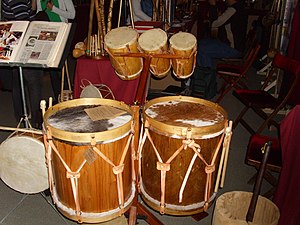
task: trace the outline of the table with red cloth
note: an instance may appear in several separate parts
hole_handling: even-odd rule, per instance
[[[132,80],[123,80],[118,77],[115,72],[108,57],[105,57],[100,59],[95,59],[81,58],[77,59],[77,63],[75,72],[74,83],[74,98],[79,98],[82,90],[81,85],[83,80],[85,79],[89,81],[93,84],[103,84],[109,87],[112,91],[114,95],[116,100],[121,101],[127,104],[131,105],[134,103],[139,83],[139,78]]]
[[[293,108],[280,124],[280,138],[282,153],[282,167],[280,176],[276,192],[273,200],[280,210],[280,219],[278,225],[296,225],[300,224],[300,146],[299,142],[300,134],[300,105],[298,105]]]

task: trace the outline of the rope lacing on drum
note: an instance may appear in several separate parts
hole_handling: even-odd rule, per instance
[[[222,143],[224,136],[224,132],[219,140],[219,141],[212,159],[211,164],[208,164],[204,158],[201,154],[201,148],[199,144],[198,144],[191,138],[192,136],[191,130],[187,131],[186,139],[182,141],[182,144],[165,163],[162,160],[149,132],[149,123],[146,119],[145,124],[145,131],[138,151],[139,153],[139,167],[141,172],[141,161],[142,149],[147,137],[151,144],[158,160],[157,165],[157,170],[161,170],[161,192],[160,213],[164,215],[165,209],[165,188],[166,172],[170,170],[171,165],[170,164],[173,159],[183,150],[185,150],[190,147],[195,153],[192,158],[184,178],[179,192],[179,202],[182,202],[183,194],[185,187],[195,161],[198,156],[205,165],[205,171],[207,175],[205,188],[204,203],[204,211],[207,211],[209,203],[209,200],[211,196],[212,178],[212,174],[215,170],[215,162]],[[139,180],[142,182],[142,179]]]
[[[92,138],[91,142],[92,148],[98,155],[110,165],[112,166],[112,170],[113,172],[116,176],[117,184],[118,198],[120,210],[120,214],[121,216],[124,212],[124,197],[123,184],[123,180],[122,176],[123,174],[125,157],[126,157],[129,147],[130,144],[133,138],[133,133],[131,133],[129,137],[124,150],[123,151],[120,161],[118,165],[116,165],[106,156],[96,147],[96,142],[95,138]]]
[[[47,128],[47,140],[46,140],[48,144],[46,148],[46,154],[47,162],[49,169],[48,168],[50,190],[52,190],[53,190],[54,184],[53,176],[52,171],[52,167],[51,160],[52,150],[56,153],[66,170],[66,177],[70,180],[74,199],[76,210],[76,214],[78,222],[82,221],[81,215],[82,213],[80,207],[79,199],[78,186],[78,180],[80,176],[80,172],[83,167],[87,161],[88,160],[84,160],[76,171],[72,171],[64,160],[59,153],[53,142],[51,133],[50,129]],[[50,192],[53,193],[52,191]]]

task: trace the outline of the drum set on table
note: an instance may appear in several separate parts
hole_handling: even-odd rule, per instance
[[[231,129],[232,123],[228,121],[226,110],[216,104],[202,99],[184,96],[167,96],[151,100],[142,105],[129,106],[117,100],[96,98],[83,98],[61,102],[53,106],[50,99],[47,110],[45,101],[40,102],[43,113],[43,132],[39,136],[39,141],[44,147],[27,153],[27,158],[19,161],[19,156],[14,155],[4,141],[0,146],[0,163],[13,159],[17,163],[23,164],[22,170],[34,171],[39,170],[46,172],[46,176],[42,175],[27,176],[24,182],[31,184],[32,179],[41,184],[47,183],[35,189],[34,193],[42,192],[49,186],[53,201],[61,214],[70,219],[82,223],[97,223],[111,220],[122,215],[139,204],[138,195],[151,208],[163,214],[182,216],[194,215],[206,211],[213,202],[220,187],[224,185],[228,153],[232,133]],[[146,70],[140,57],[151,56],[147,62],[152,73],[159,77],[166,76],[172,65],[175,76],[186,78],[192,74],[195,62],[196,41],[192,35],[182,32],[169,38],[171,55],[168,53],[167,36],[161,29],[148,30],[139,37],[135,30],[125,27],[111,30],[105,37],[105,45],[117,74],[123,79],[134,79]],[[20,192],[30,193],[20,188],[14,188],[17,176],[15,171],[1,169],[0,174],[5,183]],[[37,161],[43,168],[32,168],[32,160]],[[33,154],[43,155],[39,158],[30,158]],[[3,179],[7,174],[11,174],[12,179]],[[24,160],[30,161],[24,164]]]

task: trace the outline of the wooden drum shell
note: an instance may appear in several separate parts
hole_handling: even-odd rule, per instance
[[[112,167],[106,162],[102,158],[98,157],[91,165],[87,164],[82,168],[78,182],[79,201],[82,212],[89,213],[104,213],[102,217],[102,215],[97,218],[90,217],[82,215],[82,221],[89,223],[101,222],[110,220],[119,216],[119,211],[109,215],[104,214],[111,210],[118,209],[119,205],[118,200],[118,193],[117,189],[116,178],[112,171]],[[54,152],[53,157],[53,175],[57,197],[59,202],[68,208],[75,209],[75,204],[70,181],[66,176],[66,170],[57,155]],[[69,144],[58,140],[54,140],[54,143],[59,152],[72,171],[76,171],[84,159],[85,150],[91,146],[76,146],[75,143]],[[96,147],[108,157],[113,163],[118,164],[121,158],[122,152],[116,151],[124,149],[128,138],[128,136],[113,143],[96,145]],[[131,162],[130,151],[129,151],[126,156],[124,163],[123,182],[125,202],[129,200],[132,195]],[[56,204],[60,212],[68,218],[73,220],[77,220],[77,217],[63,208]],[[125,209],[126,210],[130,208],[130,203]]]
[[[139,40],[138,40],[140,48],[146,53],[155,55],[156,54],[164,54],[168,53],[167,34],[162,29],[156,28],[155,29],[151,29],[146,31],[140,35]],[[150,69],[151,73],[155,76],[159,78],[163,78],[163,77],[167,76],[171,68],[171,66],[170,59],[166,58],[159,58],[153,57],[151,58]]]
[[[184,32],[180,32],[176,34],[175,34],[171,37],[169,41],[170,43],[170,52],[175,55],[179,57],[183,57],[188,59],[172,59],[173,74],[177,77],[181,79],[185,79],[189,77],[193,74],[196,63],[196,57],[197,43],[196,39],[192,34]]]
[[[183,198],[181,203],[179,203],[179,194],[180,188],[194,153],[190,148],[185,149],[180,154],[170,162],[170,170],[166,172],[165,195],[165,208],[164,213],[172,215],[192,215],[204,211],[204,201],[206,180],[207,176],[205,170],[205,164],[197,157],[193,166],[183,193]],[[207,163],[210,164],[217,149],[218,144],[222,138],[223,133],[227,122],[227,113],[218,105],[204,100],[187,97],[166,97],[154,99],[154,103],[150,101],[145,107],[146,110],[150,105],[164,101],[177,99],[181,101],[188,101],[197,102],[214,108],[224,115],[224,121],[213,126],[194,128],[191,129],[193,139],[201,148],[201,153]],[[161,173],[157,168],[157,157],[148,137],[144,144],[141,157],[141,172],[142,182],[140,182],[141,194],[143,200],[153,209],[160,211],[161,183]],[[149,124],[149,132],[163,162],[166,162],[181,145],[188,127],[181,127],[165,124],[150,117],[144,113],[144,118]],[[221,151],[219,151],[216,158],[215,165],[215,170],[212,174],[212,187],[210,193],[211,198],[209,202],[209,206],[213,202],[215,195],[213,192],[220,160]]]
[[[134,30],[130,28],[126,27],[120,27],[111,30],[105,37],[105,47],[109,55],[110,60],[114,68],[116,73],[121,79],[126,80],[131,80],[135,79],[140,75],[143,68],[143,63],[142,59],[137,57],[121,56],[115,56],[115,54],[139,53],[138,44],[138,33]],[[114,39],[119,36],[123,38],[123,39],[128,38],[127,43],[117,43],[120,41]]]
[[[84,164],[80,171],[80,176],[78,179],[78,196],[81,212],[81,220],[79,221],[76,212],[76,206],[71,183],[69,178],[67,178],[67,171],[62,161],[59,157],[59,155],[72,171],[77,171],[84,160],[88,158],[86,154],[91,147],[91,141],[93,137],[96,142],[95,147],[101,152],[115,165],[119,165],[123,152],[130,136],[132,120],[117,128],[105,131],[92,133],[79,133],[60,130],[50,125],[48,121],[50,116],[59,111],[70,107],[86,105],[104,105],[113,106],[128,112],[132,115],[130,107],[121,102],[109,99],[89,98],[82,98],[68,101],[57,104],[47,110],[44,116],[44,125],[51,134],[53,143],[57,150],[58,154],[52,150],[51,156],[52,160],[51,164],[54,184],[52,195],[55,203],[59,211],[68,218],[79,222],[95,223],[107,221],[116,218],[122,214],[118,199],[118,192],[116,175],[113,172],[113,167],[101,157],[95,153],[95,160]],[[132,175],[131,146],[130,146],[125,156],[124,165],[124,169],[122,174],[124,201],[124,212],[129,208],[134,197],[135,191]]]

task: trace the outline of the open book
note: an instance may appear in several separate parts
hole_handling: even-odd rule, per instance
[[[0,65],[6,64],[17,65],[19,66],[31,64],[38,67],[58,67],[65,49],[68,39],[72,24],[61,22],[55,22],[35,21],[31,22],[25,21],[9,21],[7,22],[0,22]]]

